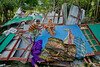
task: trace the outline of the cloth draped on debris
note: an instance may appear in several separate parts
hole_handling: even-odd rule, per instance
[[[39,58],[40,53],[41,55],[42,47],[42,40],[39,40],[33,43],[35,44],[33,45],[31,50],[31,54],[33,57],[32,56],[32,61],[31,62],[34,67],[34,64],[38,63],[36,62],[41,62],[42,60],[43,59]]]
[[[6,36],[10,34],[11,33],[16,33],[17,31],[18,30],[12,27],[10,29],[3,32],[3,34],[7,35]]]

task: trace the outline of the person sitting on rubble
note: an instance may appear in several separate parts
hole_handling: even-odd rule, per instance
[[[52,19],[49,19],[47,24],[45,25],[45,29],[47,29],[47,30],[50,34],[52,36],[56,35],[55,34],[54,29],[55,31],[55,25],[52,21]]]
[[[41,25],[40,20],[36,20],[36,23],[31,24],[29,28],[30,33],[31,32],[36,31],[33,33],[38,33],[36,35],[37,37],[40,33],[41,35],[42,27],[42,23]]]

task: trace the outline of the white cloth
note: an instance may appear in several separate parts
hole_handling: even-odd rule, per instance
[[[21,8],[20,6],[16,12],[16,14],[21,14],[22,10],[21,12]]]
[[[28,30],[30,26],[25,24],[24,24],[23,28],[24,30]]]
[[[17,31],[18,30],[12,27],[11,29],[10,27],[10,29],[3,32],[3,34],[7,35],[6,36],[10,34],[11,33],[16,33]]]

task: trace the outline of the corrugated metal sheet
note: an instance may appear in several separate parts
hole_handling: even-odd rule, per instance
[[[64,23],[68,22],[67,21],[67,12],[68,14],[67,9],[67,3],[64,3],[62,6],[62,10],[64,18]]]
[[[99,33],[100,29],[100,24],[90,24],[88,25],[91,30],[95,36],[98,40],[100,43],[100,31]]]
[[[81,20],[84,18],[85,14],[85,10],[83,9],[81,9],[82,12],[79,11],[79,7],[72,5],[70,9],[69,15],[66,23],[67,25],[80,24],[81,24]],[[80,20],[79,21],[79,19],[80,19]]]
[[[5,26],[10,25],[15,23],[19,23],[23,21],[33,20],[34,18],[30,16],[24,17],[22,18],[18,16],[17,16],[13,18],[7,22],[2,26]]]
[[[15,35],[16,34],[10,33],[7,37],[2,43],[1,45],[0,43],[0,52],[2,52],[5,48],[11,41]]]

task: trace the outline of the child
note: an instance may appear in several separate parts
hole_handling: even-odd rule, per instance
[[[42,29],[42,24],[41,26],[40,20],[36,20],[36,23],[31,25],[30,24],[29,31],[31,32],[36,36],[37,36],[41,33]]]
[[[52,19],[49,19],[49,20],[45,27],[47,29],[51,36],[54,36],[55,34],[54,29],[55,31],[55,25],[52,21]]]

